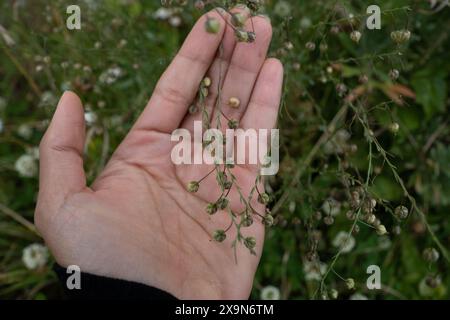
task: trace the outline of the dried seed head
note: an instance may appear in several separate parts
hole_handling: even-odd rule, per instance
[[[273,226],[274,222],[274,219],[272,215],[270,214],[266,214],[262,220],[263,224],[267,227],[269,227]]]
[[[217,207],[221,210],[225,209],[228,205],[229,204],[229,200],[226,198],[222,198],[217,201]]]
[[[338,34],[340,31],[340,27],[338,26],[334,26],[330,28],[330,32],[333,34]]]
[[[410,39],[411,33],[409,30],[397,30],[392,32],[391,33],[391,38],[395,43],[400,44],[407,42]]]
[[[372,210],[374,210],[376,207],[377,203],[376,199],[373,199],[373,197],[370,201],[370,205]]]
[[[347,278],[345,282],[348,289],[350,290],[354,289],[355,285],[355,282],[353,278]]]
[[[356,31],[351,32],[350,36],[351,40],[355,42],[355,43],[359,43],[362,35],[360,31],[354,30]]]
[[[202,82],[205,87],[210,87],[212,83],[211,79],[209,77],[205,77]]]
[[[377,228],[381,225],[381,221],[378,219],[377,219],[371,224],[376,228]]]
[[[212,215],[216,213],[218,209],[216,204],[213,203],[209,203],[206,208],[206,212],[210,215]]]
[[[218,242],[223,242],[226,238],[226,234],[224,230],[216,230],[213,235],[213,239]]]
[[[346,85],[342,83],[340,83],[336,85],[336,90],[339,96],[342,97],[344,96],[347,91],[348,90]]]
[[[205,2],[201,0],[197,0],[194,5],[197,10],[203,10],[205,7]]]
[[[247,6],[250,10],[254,11],[258,11],[260,7],[261,4],[261,0],[247,0]]]
[[[376,216],[373,214],[368,214],[365,220],[366,220],[367,223],[372,224],[376,221]]]
[[[223,184],[224,189],[227,190],[231,189],[233,183],[230,181],[225,181]]]
[[[199,182],[195,181],[192,181],[188,183],[187,187],[187,191],[191,193],[196,193],[199,189]]]
[[[385,226],[381,224],[376,227],[376,231],[378,235],[383,235],[387,234],[387,231]]]
[[[442,281],[440,276],[438,274],[437,276],[429,275],[428,277],[427,275],[425,282],[430,288],[434,289],[441,285],[441,283]]]
[[[248,34],[248,43],[253,43],[256,39],[256,33],[251,31],[246,33]]]
[[[270,201],[270,197],[267,193],[263,193],[258,195],[258,202],[262,204],[267,205]]]
[[[207,87],[203,86],[202,86],[200,90],[200,95],[204,98],[208,97],[209,93],[209,91]]]
[[[231,16],[231,21],[232,25],[239,28],[244,26],[246,21],[246,20],[245,16],[241,13],[233,13]]]
[[[399,218],[400,219],[405,219],[407,218],[409,214],[409,209],[404,206],[398,206],[395,210],[394,212],[395,216]]]
[[[321,52],[326,52],[328,49],[328,44],[324,42],[322,42],[321,44],[320,42],[319,49]]]
[[[332,299],[336,300],[337,299],[339,294],[337,290],[335,289],[331,289],[329,293],[329,295]]]
[[[240,100],[239,99],[235,97],[231,97],[228,102],[228,105],[233,108],[239,108],[240,104]]]
[[[395,122],[391,124],[390,123],[389,129],[391,132],[395,134],[398,133],[399,129],[400,129],[400,125],[396,122]]]
[[[423,258],[428,262],[432,263],[436,262],[439,258],[439,252],[434,248],[426,248],[423,252]]]
[[[367,83],[369,79],[367,75],[364,74],[359,77],[359,82],[363,84]]]
[[[305,44],[305,48],[310,51],[314,51],[316,47],[315,43],[313,42],[308,42]]]
[[[348,211],[347,211],[346,215],[347,219],[352,220],[352,221],[356,219],[356,213],[354,211],[350,210]]]
[[[198,112],[198,106],[195,104],[191,105],[189,108],[189,112],[190,114],[194,114]]]
[[[331,215],[327,215],[323,220],[326,225],[332,225],[334,223],[334,219]]]
[[[239,124],[240,123],[236,120],[232,119],[228,121],[228,127],[231,129],[237,129]]]
[[[396,80],[399,78],[400,73],[398,69],[391,69],[389,73],[389,77],[393,80],[395,81]]]
[[[205,28],[207,32],[213,34],[217,34],[220,30],[220,22],[215,18],[207,18],[207,19],[205,23]]]
[[[250,227],[253,223],[253,217],[251,216],[252,215],[247,213],[243,215],[241,219],[241,225],[244,227]]]
[[[357,208],[360,204],[361,202],[360,198],[360,194],[359,192],[355,190],[356,191],[352,191],[351,196],[351,204],[353,208]]]
[[[286,41],[284,45],[287,50],[289,50],[289,51],[294,49],[294,46],[292,42],[288,41],[287,43]]]
[[[236,29],[235,31],[235,35],[238,42],[248,42],[249,40],[249,36],[247,31],[240,29]]]
[[[256,244],[256,239],[253,237],[246,237],[244,240],[244,244],[247,248],[251,250],[255,248]]]

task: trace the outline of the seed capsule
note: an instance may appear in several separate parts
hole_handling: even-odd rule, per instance
[[[357,31],[352,31],[354,32],[351,32],[350,36],[351,40],[355,42],[355,43],[359,43],[362,35],[361,32]]]
[[[261,4],[261,0],[247,0],[247,5],[250,10],[254,11],[258,11]]]
[[[239,124],[237,120],[232,119],[228,121],[228,125],[230,129],[237,129],[237,128]]]
[[[216,230],[213,235],[213,239],[218,242],[223,242],[226,238],[226,234],[224,230]]]
[[[200,93],[203,98],[204,98],[208,97],[209,93],[209,91],[207,87],[203,87],[200,89]]]
[[[439,258],[439,252],[434,248],[426,248],[423,252],[423,257],[426,261],[431,263],[436,262]]]
[[[247,32],[248,37],[248,41],[246,42],[250,43],[253,43],[256,39],[256,33],[254,32],[249,31],[251,32]]]
[[[240,100],[239,99],[235,97],[231,97],[228,102],[228,105],[231,107],[236,109],[239,108],[240,104]]]
[[[217,34],[220,30],[220,22],[215,18],[207,18],[206,22],[205,23],[205,28],[207,32],[213,34]]]
[[[189,112],[190,114],[194,114],[197,113],[198,109],[198,106],[195,104],[191,105],[189,108]]]
[[[391,32],[391,38],[395,43],[400,44],[401,44],[408,41],[410,39],[411,33],[409,30],[398,30]]]
[[[247,248],[251,250],[255,248],[256,244],[256,239],[253,237],[246,237],[244,240],[244,244]]]
[[[316,47],[315,43],[313,42],[307,42],[305,46],[306,49],[310,51],[314,51]]]
[[[199,189],[199,183],[196,181],[193,181],[189,182],[189,183],[187,187],[188,192],[192,193],[196,193]]]
[[[240,13],[233,13],[231,17],[231,23],[236,27],[243,27],[245,24],[246,19],[244,15]]]
[[[258,201],[259,203],[267,205],[270,201],[270,196],[266,193],[261,193],[263,194],[259,194],[258,199]]]
[[[331,289],[329,295],[333,300],[334,298],[334,300],[338,298],[338,294],[339,294],[337,290],[335,289]]]
[[[366,219],[366,222],[370,224],[373,224],[376,220],[376,216],[373,214],[369,214]]]
[[[200,0],[197,0],[195,3],[195,8],[198,10],[203,10],[205,6],[205,5],[204,1]]]
[[[206,87],[210,87],[212,83],[211,79],[209,77],[205,77],[203,80],[203,85]]]
[[[390,124],[389,129],[391,132],[395,134],[398,133],[399,129],[400,129],[400,125],[398,123],[394,122],[395,123]]]
[[[355,282],[353,278],[349,278],[345,280],[346,284],[346,285],[349,290],[353,289],[355,286]]]
[[[394,81],[398,79],[400,74],[399,70],[395,69],[391,69],[389,73],[389,77],[393,80],[394,80]]]
[[[381,225],[377,226],[376,231],[378,235],[385,235],[387,232],[386,227],[384,225],[380,224]]]
[[[263,219],[262,221],[265,226],[267,227],[271,227],[274,223],[274,219],[272,215],[268,214],[266,214]]]
[[[209,203],[206,208],[206,212],[210,215],[212,215],[216,213],[218,209],[216,204],[213,203]]]
[[[408,217],[409,211],[405,206],[398,206],[395,210],[394,212],[395,216],[399,218],[400,219],[406,219]]]
[[[334,222],[334,218],[332,216],[328,215],[323,219],[323,220],[326,225],[332,225]]]
[[[241,225],[244,227],[250,227],[253,223],[253,216],[252,218],[251,214],[244,214],[242,218]]]
[[[229,202],[229,200],[225,198],[221,198],[217,203],[217,207],[222,210],[224,209],[228,206]]]
[[[249,36],[248,32],[245,31],[240,29],[236,29],[235,32],[236,39],[240,42],[248,42],[249,40]]]

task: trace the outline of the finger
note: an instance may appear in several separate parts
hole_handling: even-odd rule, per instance
[[[166,133],[170,133],[177,128],[178,128],[188,109],[195,97],[201,82],[215,57],[218,48],[223,38],[225,27],[225,22],[217,11],[222,9],[216,9],[202,16],[195,25],[177,55],[162,76],[159,81],[148,104],[136,123],[133,129],[142,130],[153,130]],[[205,24],[208,18],[215,19],[220,23],[220,31],[216,34],[208,33],[205,28]]]
[[[193,133],[194,121],[210,120],[217,98],[219,90],[223,88],[223,85],[228,69],[236,44],[236,37],[231,22],[231,16],[228,12],[222,15],[228,21],[223,38],[222,42],[216,55],[215,59],[206,75],[212,80],[209,89],[209,95],[203,103],[199,103],[196,101],[193,103],[196,107],[193,113],[188,112],[183,121],[181,127],[189,130]],[[229,11],[233,14],[237,13],[242,15],[246,21],[250,17],[251,13],[249,9],[245,6],[239,6]]]
[[[249,100],[258,75],[265,60],[272,36],[272,30],[270,22],[266,18],[260,17],[256,17],[247,22],[246,26],[246,30],[252,30],[253,28],[256,35],[256,40],[252,43],[238,43],[234,51],[233,55],[220,97],[220,109],[215,111],[213,118],[214,126],[218,115],[220,115],[220,111],[225,115],[225,119],[221,119],[222,126],[226,128],[227,123],[226,119],[234,119],[239,121],[244,113]],[[236,108],[230,107],[229,102],[231,98],[237,98],[241,104]]]
[[[62,204],[67,196],[73,193],[82,191],[86,186],[86,180],[83,165],[83,158],[82,154],[85,140],[85,124],[83,107],[81,102],[77,95],[71,92],[65,92],[59,102],[52,120],[40,144],[40,168],[39,191],[38,207],[44,205],[47,212],[55,213]]]
[[[266,60],[259,75],[249,103],[246,111],[241,120],[241,127],[244,129],[271,129],[275,127],[277,119],[282,92],[283,76],[283,66],[279,60],[271,58]]]

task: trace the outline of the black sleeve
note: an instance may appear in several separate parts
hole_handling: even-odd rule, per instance
[[[136,299],[141,300],[176,300],[176,298],[170,294],[157,288],[151,287],[143,284],[117,279],[94,275],[87,273],[81,273],[81,289],[77,290],[78,289],[69,290],[66,285],[66,281],[70,274],[67,274],[66,269],[56,264],[55,263],[54,269],[63,287],[67,298],[78,300],[100,300],[104,299],[121,300],[132,300]]]

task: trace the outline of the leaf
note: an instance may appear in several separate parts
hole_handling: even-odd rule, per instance
[[[445,72],[432,69],[424,69],[414,74],[411,82],[417,96],[416,101],[422,106],[428,120],[437,113],[445,111],[445,103],[447,95],[447,87],[445,79]]]
[[[403,85],[397,84],[388,84],[381,87],[384,93],[393,101],[398,105],[402,106],[404,105],[403,98],[405,96],[409,98],[415,99],[416,98],[416,94],[409,88]]]

